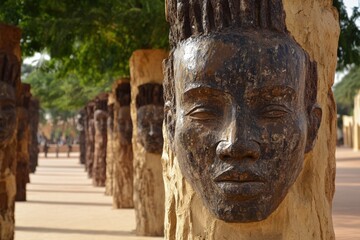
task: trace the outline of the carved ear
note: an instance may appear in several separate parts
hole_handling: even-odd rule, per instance
[[[308,120],[308,132],[306,146],[305,153],[306,153],[310,152],[313,148],[314,147],[317,136],[318,130],[319,129],[322,117],[322,111],[321,107],[317,104],[315,104],[314,106],[313,104],[311,111],[309,111]]]
[[[166,102],[164,108],[164,119],[165,127],[169,142],[172,149],[174,150],[174,143],[175,125],[176,117],[174,112],[169,102]]]

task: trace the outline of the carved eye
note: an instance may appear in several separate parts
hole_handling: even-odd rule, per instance
[[[260,113],[262,117],[269,118],[280,118],[285,116],[291,111],[284,106],[278,105],[270,105],[263,108]]]
[[[1,108],[5,111],[11,111],[15,109],[15,106],[12,104],[6,104]]]
[[[219,117],[219,113],[217,113],[215,109],[200,107],[198,107],[189,112],[187,115],[191,118],[195,120],[211,120],[216,119]]]

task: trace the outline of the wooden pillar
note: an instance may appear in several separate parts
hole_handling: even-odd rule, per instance
[[[162,84],[163,80],[162,61],[167,57],[168,53],[163,50],[137,50],[132,55],[130,62],[132,103],[131,104],[131,115],[133,123],[133,130],[134,172],[134,204],[136,215],[136,231],[137,235],[152,236],[163,236],[164,222],[164,190],[161,161],[162,144],[163,140],[161,131],[163,116],[163,103]]]
[[[26,185],[30,182],[29,173],[29,162],[30,158],[29,149],[30,136],[29,113],[29,107],[31,95],[30,90],[30,84],[22,83],[22,95],[21,99],[22,101],[21,106],[18,107],[18,116],[17,147],[17,159],[16,182],[17,190],[16,197],[16,201],[26,201]]]
[[[106,161],[107,139],[107,109],[108,95],[105,93],[96,97],[95,102],[94,122],[95,128],[95,139],[94,137],[95,143],[94,155],[93,172],[93,186],[103,187],[105,186],[106,174]]]
[[[132,126],[130,114],[130,103],[131,99],[129,78],[122,78],[115,83],[113,88],[116,95],[116,101],[114,107],[114,127],[115,131],[114,138],[114,167],[113,206],[115,208],[134,208],[133,197],[133,151],[131,142],[132,134]]]
[[[113,177],[114,167],[114,112],[115,98],[113,92],[110,92],[108,98],[108,108],[107,129],[107,145],[106,166],[106,177],[105,190],[105,194],[111,196],[113,195],[113,186],[114,182],[113,181],[114,175]]]
[[[94,109],[95,105],[93,101],[91,101],[87,104],[86,109],[86,117],[87,115],[86,122],[86,168],[88,175],[89,178],[93,177],[92,176],[93,167],[94,155],[94,139],[95,135],[94,118]]]
[[[78,114],[76,118],[76,128],[78,132],[79,136],[79,147],[80,153],[79,160],[80,164],[86,164],[86,109],[81,109]]]
[[[29,141],[30,145],[29,144],[30,164],[30,172],[33,173],[36,171],[36,168],[38,164],[39,145],[38,140],[38,131],[40,112],[39,114],[40,109],[40,105],[39,100],[33,97],[32,97],[30,101],[29,111],[30,115],[30,120],[29,118],[30,124],[30,136],[31,140]]]
[[[213,38],[206,35],[208,31],[213,31],[214,24],[220,29],[232,24],[240,24],[250,32],[267,27],[279,21],[282,15],[275,15],[272,11],[276,12],[278,7],[284,6],[286,27],[290,34],[301,48],[305,50],[311,60],[317,62],[317,101],[322,108],[322,118],[315,146],[305,154],[302,168],[294,183],[290,187],[285,197],[273,212],[268,216],[258,221],[239,222],[223,221],[214,215],[205,204],[197,189],[192,186],[180,167],[183,163],[178,160],[177,152],[172,150],[177,146],[170,147],[175,142],[171,133],[175,131],[175,137],[177,129],[169,128],[173,126],[171,114],[182,114],[177,107],[180,103],[176,102],[175,113],[165,114],[165,119],[168,123],[164,136],[164,148],[163,159],[166,209],[165,218],[165,239],[205,239],[209,240],[224,239],[261,240],[265,239],[282,240],[300,240],[304,239],[315,240],[335,240],[331,215],[335,175],[336,121],[335,104],[331,87],[333,83],[336,66],[336,57],[339,32],[338,15],[330,0],[278,1],[265,1],[261,7],[271,4],[272,8],[268,17],[272,22],[261,21],[258,27],[247,28],[259,19],[255,18],[251,20],[252,14],[246,14],[248,7],[254,6],[251,1],[241,1],[241,6],[234,4],[224,10],[234,12],[226,17],[245,17],[248,21],[238,21],[229,19],[222,23],[225,13],[219,10],[225,5],[219,3],[214,9],[215,16],[203,14],[198,23],[196,12],[202,8],[190,9],[185,9],[196,4],[185,3],[179,4],[175,1],[167,0],[167,14],[172,30],[171,38],[180,38],[180,42],[171,39],[174,49],[178,47],[184,52],[172,52],[174,58],[167,60],[166,76],[173,81],[173,75],[192,77],[191,73],[198,67],[210,65],[215,68],[225,65],[224,71],[242,72],[244,69],[232,67],[231,63],[224,59],[220,62],[215,59],[211,59],[211,54],[217,51],[215,47],[204,53],[196,44],[199,33],[205,32],[199,42],[209,40],[206,44],[212,44],[223,37],[220,34]],[[191,116],[197,125],[206,124],[200,121],[218,119],[217,115],[202,109]],[[203,71],[205,78],[197,79],[199,82],[208,80],[215,84],[220,84],[229,80],[222,77],[223,71],[214,76],[212,71]],[[168,67],[175,63],[180,64],[178,58],[195,64],[188,66],[189,73],[175,73],[179,69]],[[168,95],[166,101],[174,98],[182,100],[183,93],[176,92],[182,83],[176,83],[175,92],[169,92],[170,80],[164,87]],[[175,12],[180,13],[185,12],[190,14],[187,22],[185,18],[175,19]],[[231,49],[222,53],[217,57],[225,58],[233,53]],[[196,59],[192,58],[197,51],[207,61],[203,63],[198,54]],[[225,35],[238,28],[232,27],[221,33]],[[252,81],[252,73],[253,69],[248,69],[248,76]],[[208,153],[210,146],[204,146],[204,154]],[[253,56],[248,56],[241,63],[246,62]],[[244,181],[250,176],[240,175]],[[192,174],[189,169],[185,169],[188,175]],[[206,173],[204,169],[203,175],[198,176],[200,180]],[[225,48],[220,43],[217,48]],[[176,81],[186,81],[178,77]],[[176,24],[184,26],[184,28],[177,27]],[[276,33],[279,29],[270,29]],[[190,35],[196,40],[189,40]],[[259,157],[248,153],[253,158]],[[208,24],[205,28],[200,24]],[[230,214],[238,214],[229,210]],[[185,24],[191,22],[191,27]],[[250,189],[250,194],[256,194]],[[255,173],[251,178],[256,179]],[[242,49],[243,53],[249,49]],[[202,140],[200,134],[198,141]],[[211,124],[207,129],[212,129]],[[244,213],[249,209],[243,209]],[[264,14],[260,11],[255,13]],[[232,41],[230,36],[227,40]],[[246,143],[251,142],[249,138]],[[208,166],[198,166],[204,168]],[[229,155],[233,154],[230,150]],[[308,86],[306,91],[310,90]]]
[[[7,123],[8,131],[9,135],[4,138],[2,136],[0,143],[0,212],[0,239],[5,240],[14,240],[14,206],[16,191],[16,150],[17,144],[16,139],[17,119],[15,106],[12,106],[14,119],[10,119]],[[15,93],[15,97],[9,96],[16,105],[19,100],[20,90],[20,67],[21,57],[20,44],[21,32],[18,28],[0,23],[0,77],[0,86],[2,90],[2,94],[9,93],[6,89],[7,88]],[[0,114],[4,114],[1,110]],[[8,111],[7,116],[10,116]],[[7,76],[4,79],[3,76]]]

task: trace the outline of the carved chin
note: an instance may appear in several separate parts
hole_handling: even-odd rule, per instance
[[[149,142],[145,141],[144,143],[144,141],[140,141],[140,144],[144,147],[147,152],[157,154],[161,154],[162,152],[163,142],[161,141],[162,142],[157,141]]]

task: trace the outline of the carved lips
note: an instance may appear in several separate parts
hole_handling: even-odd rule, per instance
[[[233,168],[231,170],[227,170],[217,175],[214,179],[215,184],[220,190],[225,195],[230,198],[235,198],[241,200],[245,200],[253,198],[259,195],[264,191],[265,191],[266,185],[265,181],[259,176],[255,173],[249,170],[245,170],[245,169],[238,171]]]

